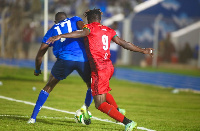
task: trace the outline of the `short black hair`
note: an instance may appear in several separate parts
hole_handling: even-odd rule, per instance
[[[67,14],[64,12],[60,12],[56,13],[55,17],[55,21],[58,22],[67,18]]]
[[[87,19],[88,21],[97,20],[101,20],[101,17],[102,13],[100,9],[96,9],[94,8],[93,10],[89,10],[85,12],[84,16],[88,18]]]

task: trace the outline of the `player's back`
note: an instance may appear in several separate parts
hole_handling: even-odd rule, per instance
[[[99,59],[106,60],[110,58],[110,52],[109,47],[110,49],[110,43],[112,39],[116,34],[116,32],[112,29],[97,22],[93,22],[93,23],[85,25],[83,28],[88,28],[90,30],[90,34],[86,37],[88,37],[89,46],[89,50],[92,58],[95,59]]]
[[[79,61],[83,62],[88,60],[87,59],[87,58],[84,46],[83,39],[84,38],[62,38],[53,44],[49,46],[53,46],[53,52],[56,57],[59,58],[66,60]],[[54,25],[53,26],[47,33],[44,38],[43,40],[45,43],[47,39],[53,36],[55,36],[61,34],[69,33],[74,31],[79,30],[77,23],[78,21],[82,21],[83,20],[79,17],[75,16],[76,17],[67,18]]]

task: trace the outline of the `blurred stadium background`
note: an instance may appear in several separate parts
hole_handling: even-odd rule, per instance
[[[145,55],[128,51],[116,46],[111,46],[112,60],[115,65],[122,65],[146,67],[152,67],[156,68],[161,66],[177,68],[200,68],[200,0],[193,0],[192,2],[188,0],[0,0],[0,14],[1,12],[0,21],[0,40],[1,38],[0,45],[1,50],[0,59],[0,64],[24,65],[28,67],[34,67],[34,60],[38,49],[39,49],[45,30],[44,14],[45,6],[45,2],[48,2],[48,29],[54,24],[54,17],[55,13],[62,11],[66,12],[69,17],[76,15],[82,17],[85,22],[87,22],[83,15],[86,10],[96,8],[100,8],[103,12],[102,23],[115,29],[119,36],[126,40],[134,43],[134,44],[144,48],[149,47],[153,47],[155,50],[155,57],[151,58]],[[56,61],[50,48],[48,54],[49,70],[52,66],[50,62]]]

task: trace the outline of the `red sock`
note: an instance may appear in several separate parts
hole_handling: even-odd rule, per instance
[[[105,113],[114,119],[120,122],[123,122],[124,118],[124,114],[123,116],[114,106],[109,104],[106,102],[105,102],[101,104],[98,109],[99,110],[104,113]]]
[[[112,105],[113,105],[117,110],[118,106],[115,101],[112,95],[108,93],[107,92],[106,98],[106,102]]]

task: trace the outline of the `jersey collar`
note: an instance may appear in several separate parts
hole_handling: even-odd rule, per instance
[[[92,22],[97,25],[101,25],[101,23],[97,22]]]

